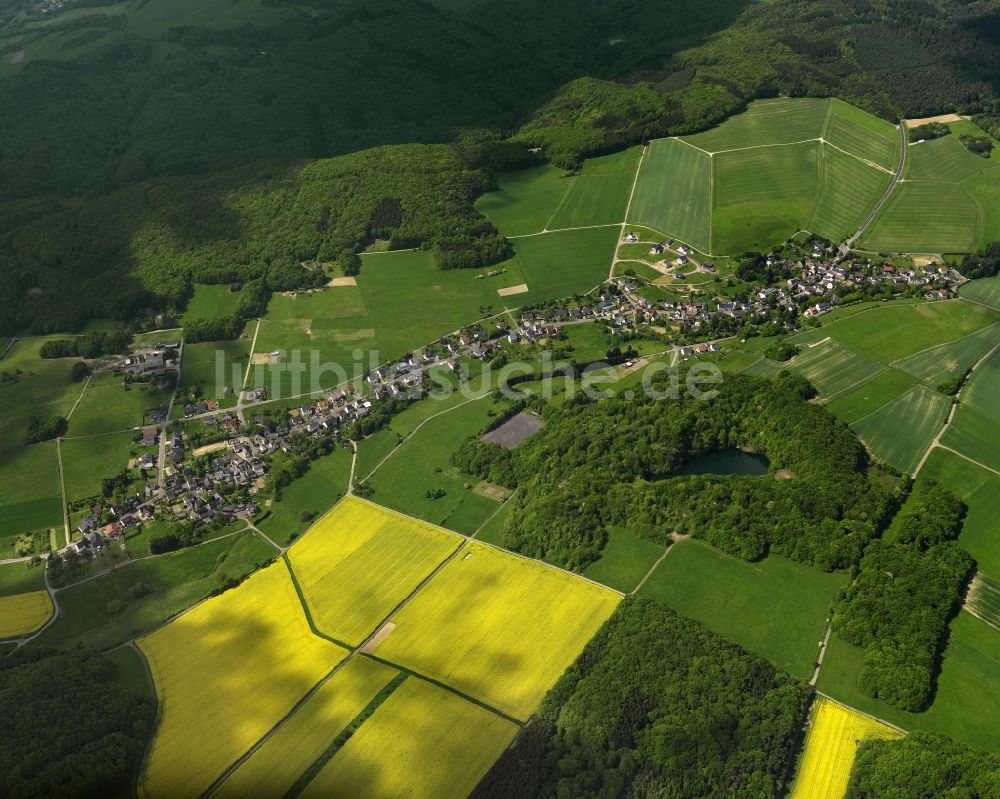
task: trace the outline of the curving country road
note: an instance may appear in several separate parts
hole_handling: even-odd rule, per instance
[[[908,147],[905,121],[899,120],[898,131],[900,136],[901,156],[898,166],[888,187],[854,234],[844,242],[844,246],[848,249],[853,248],[854,244],[869,227],[877,214],[891,195],[898,183],[902,178],[905,169]]]

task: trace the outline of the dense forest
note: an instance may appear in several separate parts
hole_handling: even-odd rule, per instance
[[[996,799],[1000,794],[1000,757],[972,750],[944,736],[917,732],[897,740],[871,740],[861,744],[846,799],[921,799],[925,797],[947,797],[955,799]]]
[[[883,540],[874,541],[865,553],[854,581],[846,589],[834,609],[833,627],[843,638],[866,649],[858,686],[866,693],[910,712],[925,710],[932,700],[939,651],[943,645],[948,624],[973,565],[972,558],[956,543],[966,508],[959,498],[944,488],[932,483],[918,485]]]
[[[357,268],[350,255],[373,238],[432,248],[444,268],[492,264],[509,254],[508,246],[468,204],[490,184],[492,171],[524,164],[528,146],[562,167],[576,166],[583,157],[661,135],[691,132],[712,126],[763,95],[836,95],[890,119],[951,110],[996,114],[1000,83],[1000,17],[986,0],[909,3],[898,0],[781,0],[777,2],[666,0],[507,1],[438,6],[414,0],[269,0],[263,8],[233,5],[234,24],[141,25],[144,4],[104,3],[93,14],[57,14],[42,25],[31,15],[0,13],[0,40],[5,50],[44,51],[54,37],[63,42],[59,57],[36,56],[0,80],[0,113],[4,133],[0,156],[0,231],[0,331],[44,332],[78,327],[91,316],[128,319],[143,309],[182,304],[189,281],[226,282],[265,279],[272,290],[312,284],[300,261],[339,259]],[[384,148],[409,142],[449,146]]]
[[[586,797],[654,796],[666,799],[706,799],[736,795],[744,799],[771,799],[779,794],[807,701],[806,687],[764,660],[719,637],[701,625],[649,600],[628,597],[545,698],[543,705],[478,786],[472,799]]]
[[[76,328],[89,317],[128,319],[144,306],[180,306],[189,297],[192,283],[243,283],[239,318],[258,315],[268,292],[321,284],[327,279],[315,261],[340,261],[349,273],[354,252],[380,238],[394,247],[430,246],[442,268],[477,266],[509,257],[510,246],[472,205],[473,199],[494,186],[487,172],[469,167],[456,147],[449,145],[401,145],[370,150],[290,168],[271,165],[203,178],[171,179],[152,185],[141,185],[34,222],[7,234],[0,247],[0,331],[29,330],[40,333]],[[189,340],[228,337],[190,332]]]
[[[151,698],[115,682],[116,667],[100,656],[76,653],[58,653],[40,649],[21,649],[7,657],[0,658],[0,707],[4,707],[0,733],[0,794],[11,799],[112,796],[129,791],[129,781],[143,751],[153,723],[155,708]]]
[[[575,570],[599,558],[610,526],[621,525],[662,544],[672,533],[691,534],[743,559],[758,560],[773,551],[830,571],[856,564],[890,508],[894,481],[889,474],[873,475],[864,448],[847,426],[807,400],[813,390],[804,379],[786,373],[773,381],[729,374],[714,399],[611,399],[597,403],[582,398],[557,409],[547,409],[545,427],[513,451],[470,438],[453,458],[461,469],[509,487],[520,487],[503,531],[504,546]],[[697,456],[726,448],[746,448],[767,455],[772,473],[767,477],[736,475],[674,475],[675,471]]]

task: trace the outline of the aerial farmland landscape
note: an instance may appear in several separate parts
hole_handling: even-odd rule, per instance
[[[992,0],[550,0],[0,0],[0,797],[141,799],[496,799],[602,797],[677,799],[1000,799],[1000,7]]]

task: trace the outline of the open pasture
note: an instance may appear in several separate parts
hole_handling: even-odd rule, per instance
[[[962,186],[974,200],[979,210],[979,220],[977,250],[982,250],[989,244],[1000,239],[1000,170],[995,166],[963,181]],[[1000,158],[994,155],[994,159],[1000,166]]]
[[[899,731],[872,718],[820,695],[814,700],[803,754],[799,763],[790,799],[841,799],[845,796],[859,743],[866,740],[903,737]]]
[[[289,562],[318,630],[336,639],[357,645],[446,558],[460,545],[461,539],[446,532],[355,498],[347,498],[318,521],[288,552]]]
[[[998,408],[1000,408],[1000,349],[994,349],[991,354],[976,370],[961,391],[961,400],[962,404],[972,408],[995,420]],[[993,333],[992,340],[988,346],[982,347],[983,351],[997,346],[1000,342],[1000,338],[995,327],[991,329]]]
[[[910,388],[917,381],[910,375],[893,368],[881,372],[855,389],[832,400],[826,405],[826,409],[845,422],[850,424],[872,413]]]
[[[170,401],[171,391],[157,391],[150,385],[138,383],[125,385],[122,376],[109,372],[103,372],[92,377],[70,419],[67,436],[79,436],[106,433],[134,428],[142,425],[146,411],[159,408],[166,409]]]
[[[545,694],[617,606],[621,595],[549,566],[471,541],[392,619],[396,628],[378,646],[376,654],[485,702],[514,717],[526,720]]]
[[[191,298],[190,298],[180,318],[181,325],[187,324],[193,320],[204,319],[217,319],[231,316],[237,309],[240,297],[240,291],[230,291],[229,285],[215,285],[195,284]]]
[[[884,371],[883,366],[855,352],[833,339],[828,339],[807,348],[782,366],[807,378],[820,392],[824,398],[829,399],[849,392]]]
[[[369,658],[353,656],[328,680],[258,749],[233,772],[212,796],[222,799],[249,799],[260,796],[282,797],[286,795],[309,768],[325,753],[339,733],[356,717],[397,674],[395,670]]]
[[[657,600],[771,661],[794,676],[806,680],[811,674],[832,602],[848,579],[844,573],[825,573],[775,554],[757,563],[750,563],[726,554],[700,541],[689,539],[675,544],[639,593]]]
[[[2,503],[0,507],[0,537],[19,534],[25,530],[61,524],[62,506],[56,449],[54,440],[17,448],[0,453],[0,483],[3,487]]]
[[[23,445],[31,417],[66,416],[83,389],[83,384],[74,382],[71,377],[72,366],[78,359],[41,359],[39,352],[45,338],[32,338],[17,340],[0,360],[0,446],[0,450],[5,452]],[[5,339],[0,345],[0,353],[7,346]]]
[[[686,136],[682,139],[708,152],[716,153],[724,150],[792,143],[820,138],[828,111],[830,101],[826,99],[802,98],[776,98],[755,101],[750,104],[745,112],[729,118],[716,128],[690,136]]]
[[[946,300],[936,302],[894,303],[872,306],[869,310],[833,321],[826,322],[818,332],[835,339],[848,347],[881,363],[889,364],[940,344],[958,339],[991,324],[1000,318],[993,311],[970,303]]]
[[[499,176],[500,190],[482,196],[475,203],[476,208],[482,213],[506,236],[518,236],[542,232],[558,206],[572,188],[572,178],[565,177],[565,171],[551,165],[505,173]]]
[[[318,773],[301,792],[301,798],[424,796],[439,799],[465,799],[518,732],[517,725],[430,683],[411,677],[402,683]]]
[[[810,230],[833,241],[841,240],[854,233],[872,207],[883,194],[891,178],[890,174],[874,168],[845,153],[824,144],[821,151],[821,165],[820,184],[807,226]]]
[[[250,359],[250,346],[254,327],[250,327],[241,338],[225,341],[185,344],[183,348],[180,379],[178,386],[182,392],[200,386],[203,398],[217,398],[224,407],[234,405]],[[225,390],[227,386],[233,389],[233,393],[226,395]]]
[[[47,590],[38,590],[24,593],[0,596],[0,639],[15,638],[25,636],[38,630],[52,616],[53,606]]]
[[[30,592],[44,589],[44,565],[40,564],[30,567],[24,562],[14,562],[0,565],[0,597]]]
[[[923,385],[915,385],[903,394],[852,425],[852,429],[861,437],[875,455],[903,472],[912,472],[946,419],[949,411],[949,399]]]
[[[962,375],[970,368],[1000,340],[1000,321],[956,340],[932,347],[900,360],[893,362],[893,366],[910,374],[931,386],[937,386],[946,379]],[[972,385],[963,389],[963,402],[969,397]],[[1000,387],[994,386],[993,397],[1000,396],[996,391]],[[980,370],[986,370],[991,364],[984,364]],[[980,379],[978,372],[974,383]],[[999,362],[992,368],[1000,368]]]
[[[160,703],[158,727],[137,788],[141,797],[199,797],[223,771],[278,722],[348,653],[343,648],[312,634],[286,566],[278,562],[251,576],[241,585],[207,601],[137,642],[149,662]]]
[[[103,479],[116,476],[127,469],[132,443],[132,431],[126,431],[79,438],[70,438],[62,440],[60,444],[63,464],[66,499],[70,502],[99,495],[101,491]]]
[[[496,279],[476,279],[477,271],[464,269],[442,270],[437,267],[430,252],[418,251],[363,255],[362,270],[357,280],[374,330],[385,358],[392,359],[468,324],[472,321],[502,311],[503,303],[496,293],[497,288],[512,283]],[[525,282],[519,273],[513,283]],[[525,295],[518,295],[511,298],[516,301]]]
[[[567,231],[561,231],[514,240],[515,255],[513,262],[517,270],[529,288],[528,292],[510,296],[505,302],[509,308],[588,292],[605,280],[617,247],[620,227],[614,226]],[[477,282],[493,287],[495,293],[496,285],[486,280]],[[492,302],[502,304],[503,300],[498,300],[494,292]]]
[[[652,227],[666,232],[704,252],[711,252],[712,160],[709,155],[676,139],[662,139],[651,142],[639,170],[639,176],[629,215],[629,222]]]
[[[815,142],[804,142],[784,146],[754,148],[720,153],[713,157],[714,183],[713,208],[718,209],[733,206],[745,206],[745,212],[751,212],[754,206],[801,201],[810,201],[814,195],[818,166],[819,143]]]
[[[663,546],[642,538],[628,529],[616,527],[609,529],[607,542],[601,553],[600,559],[587,567],[583,572],[584,576],[620,591],[627,592],[633,590],[663,554],[665,550]],[[488,541],[481,533],[478,537]]]
[[[254,353],[263,354],[279,352],[278,363],[285,365],[298,362],[304,365],[297,379],[282,367],[279,378],[280,391],[272,386],[277,371],[265,365],[253,366],[250,373],[250,383],[267,387],[272,396],[293,396],[321,389],[331,388],[355,376],[354,363],[377,363],[400,354],[383,352],[375,329],[366,309],[361,290],[356,286],[338,286],[315,292],[277,296],[271,299],[268,312],[261,322]]]
[[[868,249],[883,251],[922,252],[966,252],[974,248],[978,240],[978,207],[962,186],[954,184],[923,182],[906,182],[898,185],[862,239],[862,246]]]
[[[498,402],[489,396],[464,404],[430,419],[392,453],[390,457],[367,479],[374,492],[373,499],[389,507],[463,533],[471,533],[496,510],[497,500],[477,494],[465,487],[476,484],[477,478],[461,473],[451,462],[451,456],[467,437],[479,434],[492,417],[506,408],[506,402]]]

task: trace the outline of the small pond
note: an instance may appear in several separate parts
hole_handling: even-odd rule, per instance
[[[768,473],[769,463],[768,459],[762,454],[746,452],[738,449],[727,449],[712,452],[694,459],[674,472],[670,476],[710,474],[731,475],[764,475]]]

